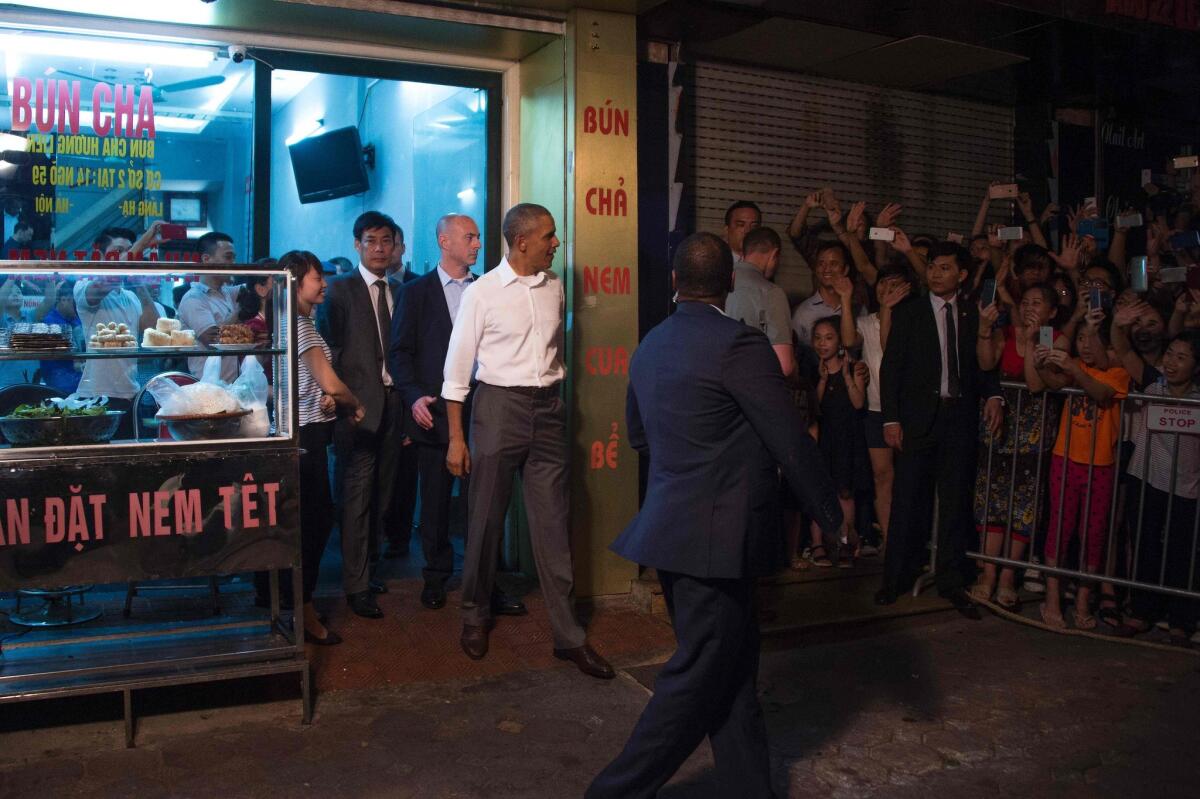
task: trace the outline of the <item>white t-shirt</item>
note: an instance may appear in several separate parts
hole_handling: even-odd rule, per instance
[[[142,304],[133,292],[118,286],[109,291],[100,301],[98,305],[89,307],[86,301],[87,290],[93,280],[79,280],[74,287],[74,295],[85,341],[89,340],[97,323],[117,322],[126,324],[136,338],[139,333],[139,322],[142,312]],[[105,396],[132,399],[139,388],[136,378],[136,359],[123,359],[86,359],[77,393],[81,396]]]
[[[880,370],[883,354],[883,348],[881,344],[881,326],[878,313],[873,313],[867,316],[861,316],[856,319],[856,327],[862,339],[862,349],[861,358],[868,366],[870,378],[867,388],[868,410],[872,412],[881,412],[880,385]]]
[[[1195,500],[1200,492],[1200,436],[1193,434],[1178,434],[1178,458],[1173,458],[1176,434],[1161,432],[1148,433],[1144,415],[1147,411],[1147,406],[1141,405],[1139,424],[1133,436],[1135,448],[1128,470],[1130,475],[1143,480],[1143,466],[1146,458],[1147,436],[1149,440],[1149,475],[1146,481],[1153,487],[1165,492],[1170,492],[1172,472],[1175,471],[1174,495]],[[1167,388],[1160,381],[1146,387],[1143,393],[1148,395],[1167,396]],[[1200,399],[1200,390],[1194,389],[1184,397],[1191,399]]]

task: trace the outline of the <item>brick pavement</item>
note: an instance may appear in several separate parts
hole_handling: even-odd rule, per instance
[[[972,624],[948,613],[885,625],[769,639],[760,680],[780,792],[791,799],[814,797],[1152,797],[1162,799],[1197,796],[1196,718],[1200,718],[1200,661],[1195,656],[1050,634],[992,618]],[[579,796],[591,776],[618,750],[643,705],[656,667],[631,667],[615,681],[598,683],[561,666],[453,681],[330,693],[320,702],[315,725],[302,728],[294,701],[169,714],[144,720],[138,750],[121,750],[116,725],[78,725],[0,734],[0,797],[71,797],[371,797],[535,799]],[[716,796],[709,780],[707,746],[661,796],[682,799]]]

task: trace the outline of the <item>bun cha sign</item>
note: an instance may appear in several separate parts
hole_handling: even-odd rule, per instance
[[[84,121],[97,137],[156,138],[153,87],[145,85],[97,83],[91,90],[85,117],[82,82],[51,78],[33,78],[16,75],[12,80],[12,117],[11,128],[13,132],[34,131],[44,134],[79,135]]]

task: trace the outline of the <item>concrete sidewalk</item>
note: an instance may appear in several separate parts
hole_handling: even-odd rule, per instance
[[[1194,655],[1056,635],[991,618],[975,623],[945,613],[845,630],[769,639],[760,679],[779,791],[787,797],[1138,797],[1165,799],[1200,795],[1196,721],[1200,716],[1200,660]],[[122,750],[118,726],[104,719],[103,706],[31,704],[6,707],[3,713],[41,714],[23,719],[7,718],[0,733],[0,797],[354,797],[539,798],[579,797],[594,774],[619,750],[645,702],[657,666],[628,666],[614,682],[591,681],[566,666],[447,683],[336,692],[321,697],[313,726],[301,727],[295,701],[143,716],[137,750]],[[661,796],[715,798],[706,744]],[[93,722],[20,729],[65,711]],[[241,684],[239,692],[263,693],[264,684]]]

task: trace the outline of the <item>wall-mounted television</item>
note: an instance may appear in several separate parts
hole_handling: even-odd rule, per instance
[[[363,156],[363,147],[356,127],[349,126],[298,141],[288,146],[300,202],[304,204],[329,200],[365,192],[370,187]]]

